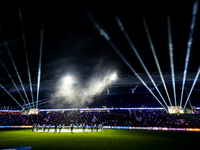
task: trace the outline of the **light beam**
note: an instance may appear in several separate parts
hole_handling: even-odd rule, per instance
[[[189,62],[191,49],[192,44],[193,40],[192,36],[193,37],[194,28],[196,23],[196,18],[198,10],[198,0],[197,0],[194,2],[192,16],[192,20],[190,28],[190,32],[188,41],[187,46],[187,51],[185,61],[185,65],[183,74],[183,78],[182,89],[181,93],[180,106],[182,105],[182,101],[184,89],[185,83],[187,72]]]
[[[0,85],[6,92],[8,94],[12,97],[10,98],[13,98],[14,101],[24,110],[24,109],[13,96],[3,87],[4,86],[0,84]]]
[[[192,110],[192,105],[190,99],[188,101],[190,105],[190,106]],[[188,95],[187,88],[185,86],[185,91],[188,97]]]
[[[148,70],[145,65],[138,52],[136,48],[133,44],[124,28],[123,25],[120,20],[116,15],[115,18],[121,30],[124,34],[130,45],[135,54],[143,67],[149,78],[153,84],[155,88],[159,94],[166,106],[168,106],[165,100],[160,92],[160,91],[156,85]],[[152,43],[150,42],[151,46],[152,47],[153,47]],[[150,38],[149,34],[148,37]],[[151,41],[151,39],[149,40]],[[162,74],[161,72],[160,74]],[[155,54],[155,51],[154,52]]]
[[[186,106],[191,94],[196,83],[198,79],[200,72],[200,65],[198,69],[198,70],[193,83],[189,93],[186,101],[183,109],[184,110]]]
[[[138,86],[138,83],[133,90],[133,88],[131,88],[132,92],[133,93],[134,93]]]
[[[11,80],[16,89],[23,101],[26,106],[27,106],[27,105],[19,90],[17,86],[12,78],[5,65],[1,59],[0,57],[0,61],[3,67]]]
[[[158,87],[161,83],[158,83],[156,86]],[[155,87],[150,90],[152,91],[156,88]]]
[[[32,101],[33,105],[33,109],[34,108],[34,104],[33,101],[34,103],[33,94],[32,86],[31,77],[29,65],[28,56],[27,52],[26,45],[25,35],[23,31],[24,30],[23,26],[22,17],[21,9],[19,7],[19,16],[21,23],[22,36],[24,48],[25,52],[26,62],[28,74],[30,88]]]
[[[117,48],[112,42],[111,40],[110,42],[109,42],[111,46],[117,53],[126,64],[136,76],[143,84],[149,91],[154,97],[161,105],[163,107],[166,109],[163,105],[154,94],[147,85],[138,74],[126,60],[122,54],[121,54]]]
[[[175,106],[177,106],[176,95],[175,79],[174,66],[173,50],[172,38],[171,33],[171,23],[170,18],[168,13],[167,19],[168,25],[168,46],[169,50],[170,62],[171,73],[172,83],[174,96]]]
[[[147,85],[138,74],[127,61],[117,48],[113,43],[110,38],[108,34],[102,29],[90,15],[88,15],[88,16],[94,25],[96,29],[100,32],[100,36],[101,35],[108,41],[110,45],[120,57],[124,62],[131,70],[136,76],[143,84],[149,91],[160,104],[163,108],[165,108],[166,112],[167,110],[155,95],[154,94]]]
[[[47,102],[45,103],[49,102],[51,102],[47,100],[49,99],[43,99],[38,101],[39,105],[41,102]],[[36,103],[35,104],[38,102],[35,101],[31,103],[30,104]],[[26,106],[24,107],[24,105],[21,105],[25,108],[26,108]]]
[[[171,100],[169,96],[169,95],[165,82],[164,77],[163,77],[161,69],[159,63],[155,50],[153,43],[151,39],[151,37],[148,29],[147,24],[143,15],[142,16],[142,18],[145,30],[146,31],[150,46],[154,57],[155,62],[159,72],[160,76],[162,82],[166,93],[171,106],[172,106]],[[141,13],[142,14],[142,12],[140,9]]]
[[[36,98],[37,102],[36,105],[36,109],[38,109],[38,105],[39,91],[40,87],[41,73],[41,68],[42,54],[43,40],[43,35],[44,31],[43,27],[44,29],[44,24],[42,24],[40,36],[40,45],[39,58],[38,73],[38,80],[37,84],[38,82],[37,87],[37,100]]]
[[[10,57],[12,63],[16,72],[17,76],[19,80],[24,93],[27,100],[30,108],[31,108],[29,100],[24,87],[23,84],[23,83],[20,76],[15,63],[9,48],[7,43],[5,39],[4,38],[4,43],[8,53]]]

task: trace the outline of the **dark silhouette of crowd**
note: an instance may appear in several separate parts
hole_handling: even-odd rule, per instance
[[[53,125],[58,124],[64,124],[67,126],[71,124],[72,123],[76,125],[79,124],[77,125],[83,124],[90,125],[95,122],[95,124],[102,124],[105,126],[122,126],[145,127],[161,127],[182,128],[192,127],[193,128],[200,127],[199,123],[196,122],[190,119],[190,120],[184,118],[184,115],[172,115],[167,113],[163,110],[142,110],[144,111],[139,110],[135,111],[136,110],[126,110],[114,109],[116,110],[111,110],[108,112],[102,112],[80,111],[75,111],[53,112],[39,112],[39,114],[30,115],[10,114],[0,114],[0,126],[4,125],[8,125],[12,126],[17,125],[27,125],[38,124],[42,125],[44,124],[48,125],[49,124]]]

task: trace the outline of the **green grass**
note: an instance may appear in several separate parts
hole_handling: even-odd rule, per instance
[[[33,132],[29,129],[0,129],[0,148],[6,146],[31,146],[33,150],[43,149],[51,149],[55,150],[64,149],[75,149],[79,150],[84,149],[90,150],[89,149],[95,150],[100,149],[107,149],[111,150],[114,149],[118,149],[122,150],[127,149],[131,150],[132,149],[150,150],[151,149],[155,150],[157,149],[161,150],[166,149],[199,149],[198,144],[199,146],[200,132],[189,132],[167,131],[161,131],[139,130],[123,130],[107,129],[102,132],[76,133],[73,134],[69,133],[53,133]]]

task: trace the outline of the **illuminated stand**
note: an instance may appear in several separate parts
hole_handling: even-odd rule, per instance
[[[184,112],[182,106],[168,106],[168,112],[171,114],[184,114]]]
[[[39,111],[39,109],[31,109],[25,110],[26,109],[22,110],[18,110],[21,115],[31,115],[36,114],[37,115]],[[12,110],[8,110],[4,112],[13,112],[13,113],[18,111]],[[1,113],[3,111],[1,110],[0,110]]]
[[[37,114],[38,114],[39,110],[40,109],[31,109],[28,111],[28,115]]]

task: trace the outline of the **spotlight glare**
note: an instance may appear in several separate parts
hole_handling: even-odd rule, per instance
[[[110,81],[111,79],[112,81],[117,79],[117,75],[116,74],[112,74],[110,77]]]
[[[69,76],[68,76],[64,78],[64,84],[71,85],[73,84],[73,79]]]
[[[103,86],[101,82],[98,83],[96,89],[97,87],[97,91],[99,91],[102,87]]]

